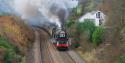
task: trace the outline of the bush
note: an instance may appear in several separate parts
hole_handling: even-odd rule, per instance
[[[86,19],[84,23],[83,24],[83,28],[91,33],[93,33],[96,27],[94,21],[89,19]]]
[[[5,63],[12,63],[12,60],[14,56],[13,54],[14,54],[13,46],[6,40],[8,39],[3,38],[5,37],[0,36],[0,48],[4,48],[6,50],[6,54],[5,59],[4,58]]]
[[[92,41],[95,46],[98,46],[101,42],[102,44],[104,30],[102,27],[97,27],[95,31],[93,32],[92,37]]]
[[[83,6],[81,5],[76,6],[78,7],[73,8],[72,13],[72,17],[74,17],[78,18],[82,15],[83,11],[81,10],[83,10]]]
[[[5,54],[4,63],[13,63],[14,59],[16,59],[16,52],[14,46],[11,46],[13,45],[9,43],[9,41],[5,38],[6,37],[0,36],[0,48],[1,48],[5,49]]]
[[[7,48],[5,49],[13,48],[10,44],[5,38],[0,36],[0,48]]]
[[[75,22],[70,19],[67,21],[66,20],[65,26],[68,28],[70,28]]]
[[[77,28],[76,26],[77,33],[83,33],[83,29],[82,26],[83,28],[83,23],[77,23]]]
[[[91,42],[92,35],[96,28],[96,27],[93,21],[89,19],[86,19],[84,22],[80,23],[77,24],[77,33],[82,34],[84,32],[88,32],[89,34],[89,38]]]

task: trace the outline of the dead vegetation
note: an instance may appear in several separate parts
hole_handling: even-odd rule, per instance
[[[24,49],[26,49],[28,45],[28,43],[33,42],[34,36],[34,35],[31,29],[30,29],[25,25],[23,25],[25,24],[21,22],[21,19],[15,17],[9,16],[2,16],[4,17],[0,17],[0,30],[1,30],[4,35],[5,33],[5,35],[10,41],[11,43],[12,41],[12,44],[19,47],[21,51],[25,52],[24,51]]]
[[[23,22],[19,17],[13,16],[0,16],[0,35],[1,35],[7,38],[7,41],[8,39],[10,43],[15,47],[16,47],[17,50],[23,57],[27,55],[25,54],[28,54],[28,50],[27,52],[28,47],[32,44],[33,41],[34,43],[34,33],[32,29],[25,24]],[[2,59],[4,56],[3,52],[5,53],[5,51],[3,51],[0,50],[0,61],[4,60]],[[19,52],[18,50],[19,48]]]

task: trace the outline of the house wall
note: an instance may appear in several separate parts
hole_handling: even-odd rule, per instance
[[[84,22],[85,19],[93,19],[96,26],[99,26],[102,21],[102,24],[100,25],[103,25],[105,21],[105,16],[102,12],[98,11],[96,12],[91,12],[86,14],[79,19],[79,22]],[[97,13],[100,12],[100,18],[97,18]],[[98,21],[101,20],[101,22]]]

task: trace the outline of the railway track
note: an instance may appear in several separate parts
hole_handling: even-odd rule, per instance
[[[41,63],[42,61],[41,62],[42,57],[40,49],[40,44],[39,46],[40,42],[40,35],[38,31],[35,31],[35,41],[33,45],[34,58],[33,56],[34,60],[35,61],[31,63]]]
[[[40,45],[39,43],[40,47],[41,59],[41,63],[54,63],[53,59],[50,53],[48,45],[48,41],[47,41],[49,37],[49,36],[46,35],[45,31],[41,30],[39,30],[40,36]]]
[[[43,42],[45,43],[41,43],[41,48],[40,46],[41,50],[41,56],[42,58],[41,57],[42,63],[54,63],[51,55],[49,49],[47,45],[47,41]]]
[[[68,53],[68,54],[75,62],[76,63],[86,63],[75,51],[71,50],[66,52]]]
[[[52,47],[54,48],[52,48],[54,53],[52,54],[56,53],[54,54],[59,57],[55,57],[59,59],[60,57],[60,63],[75,63],[75,62],[71,57],[66,51],[61,51],[57,50],[57,48],[51,43],[53,42],[51,42],[48,44]],[[53,40],[49,40],[51,41]]]
[[[82,60],[78,58],[78,54],[77,56],[74,52],[73,54],[73,51],[68,50],[70,51],[58,51],[55,47],[50,41],[49,39],[49,35],[47,35],[47,34],[44,30],[39,29],[35,30],[36,40],[35,40],[33,48],[35,49],[33,49],[34,53],[34,62],[31,63],[86,63],[82,61],[79,60]]]
[[[76,63],[72,58],[67,52],[61,51],[60,54],[64,61],[64,63]]]

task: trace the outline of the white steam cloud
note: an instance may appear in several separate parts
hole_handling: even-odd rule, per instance
[[[32,25],[37,25],[42,26],[43,24],[45,25],[50,23],[54,23],[55,24],[59,26],[57,27],[61,27],[61,24],[65,21],[69,14],[69,10],[77,6],[78,2],[79,1],[73,0],[75,1],[71,0],[14,0],[13,4],[14,2],[14,5],[12,7],[14,8],[16,12],[20,14],[20,15],[23,19],[27,19],[29,24]]]

